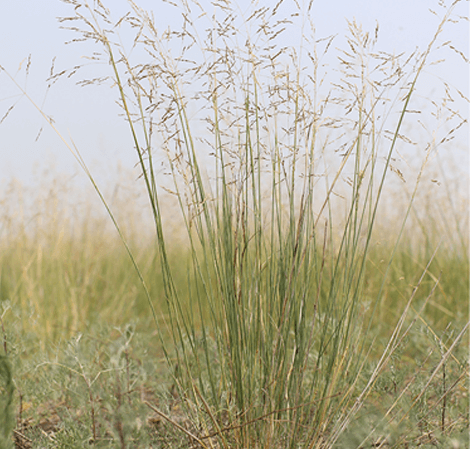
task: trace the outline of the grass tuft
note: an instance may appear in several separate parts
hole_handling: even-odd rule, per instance
[[[419,169],[409,178],[402,174],[398,150],[414,144],[405,127],[419,124],[412,112],[420,79],[458,2],[444,9],[442,20],[425,51],[398,56],[376,51],[378,29],[369,33],[354,21],[349,22],[345,48],[336,55],[340,68],[338,80],[328,78],[327,63],[335,38],[319,39],[308,11],[293,3],[294,12],[284,15],[283,2],[242,15],[234,2],[214,2],[211,17],[198,2],[178,2],[183,27],[161,31],[154,16],[129,0],[131,12],[117,20],[101,1],[64,0],[74,11],[60,22],[77,35],[75,42],[92,41],[99,47],[135,149],[140,183],[148,199],[154,232],[151,237],[143,224],[127,231],[74,145],[63,139],[80,163],[116,229],[117,237],[97,222],[85,222],[72,233],[75,221],[51,221],[50,234],[40,236],[22,229],[17,235],[17,249],[4,242],[1,289],[5,317],[31,332],[31,345],[43,346],[44,360],[33,359],[20,335],[8,331],[19,389],[17,447],[38,440],[43,447],[103,446],[265,448],[401,447],[465,443],[463,432],[468,426],[465,379],[468,373],[463,344],[470,323],[461,301],[468,296],[468,283],[458,282],[468,274],[468,253],[454,248],[469,245],[454,206],[452,220],[425,219],[417,207],[428,164],[437,150],[466,121],[443,102],[432,102],[440,114],[448,113],[450,130],[439,141],[432,136],[426,146]],[[391,179],[408,186],[395,223],[384,212]],[[40,405],[46,408],[46,422],[28,411]],[[118,32],[134,32],[130,52]],[[185,237],[176,245],[169,231],[179,227]],[[300,40],[294,45],[280,45],[289,32]],[[52,337],[57,346],[48,348],[38,335]],[[439,235],[443,225],[452,238],[443,242]],[[178,215],[167,214],[167,204],[177,205]],[[34,382],[40,382],[43,392],[32,393]],[[102,78],[80,84],[102,83]]]

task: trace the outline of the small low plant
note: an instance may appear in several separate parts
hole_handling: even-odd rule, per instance
[[[6,355],[0,355],[0,447],[5,448],[12,447],[11,440],[11,433],[14,427],[13,395],[14,389],[11,366],[9,361]]]

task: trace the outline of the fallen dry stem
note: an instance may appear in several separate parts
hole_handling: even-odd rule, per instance
[[[190,432],[182,426],[160,411],[155,407],[152,405],[147,401],[143,401],[145,405],[146,405],[161,417],[170,423],[179,430],[186,434],[188,436],[193,440],[197,442],[206,449],[208,449],[208,448],[202,440]]]

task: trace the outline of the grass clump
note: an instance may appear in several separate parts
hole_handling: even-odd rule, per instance
[[[81,336],[71,341],[56,363],[48,361],[35,366],[52,371],[48,376],[77,384],[73,388],[57,384],[66,404],[85,404],[86,417],[73,427],[68,407],[61,408],[63,428],[55,433],[55,444],[82,444],[88,438],[97,445],[166,444],[175,447],[272,448],[382,447],[401,447],[405,444],[439,444],[456,435],[469,423],[462,417],[465,407],[457,397],[467,370],[460,345],[469,325],[465,315],[453,329],[448,321],[425,315],[430,303],[440,310],[451,308],[440,300],[452,287],[441,282],[440,266],[446,258],[426,232],[426,252],[416,257],[417,244],[402,240],[424,170],[437,145],[430,141],[399,223],[386,249],[377,249],[380,238],[375,229],[389,175],[403,176],[394,160],[397,147],[410,141],[402,133],[420,77],[445,24],[453,17],[450,6],[426,51],[403,58],[375,51],[378,29],[371,35],[354,22],[349,23],[348,49],[340,53],[341,79],[328,86],[322,59],[329,57],[332,38],[318,39],[306,8],[282,17],[283,3],[253,11],[245,20],[229,2],[216,2],[210,18],[199,3],[181,2],[183,27],[161,33],[153,16],[130,1],[132,12],[116,21],[104,4],[69,0],[75,15],[62,19],[79,37],[99,43],[135,146],[142,184],[148,196],[155,229],[155,243],[140,255],[123,231],[81,158],[77,155],[115,224],[130,259],[120,270],[115,252],[96,262],[101,279],[121,279],[133,264],[156,326],[156,338],[166,362],[166,381],[157,401],[155,384],[149,397],[132,394],[147,381],[149,353],[130,361],[131,330],[127,329],[100,350],[92,345],[83,362]],[[177,203],[185,233],[186,251],[173,254],[167,232],[163,190]],[[143,438],[141,431],[149,432],[144,410],[153,412],[165,441]],[[134,62],[118,38],[117,29],[133,29]],[[300,38],[298,46],[279,46],[280,37],[290,30]],[[133,314],[128,302],[105,301],[126,317]],[[152,287],[155,269],[160,269],[161,301]],[[116,293],[104,283],[84,295]],[[92,273],[84,258],[78,260],[77,269]],[[83,305],[77,325],[90,315]],[[156,165],[162,163],[168,175],[160,174]],[[141,270],[145,256],[154,262]],[[409,371],[401,367],[405,360],[415,368]],[[125,293],[127,282],[115,284]],[[193,9],[202,13],[197,22]],[[450,398],[456,401],[449,413]]]

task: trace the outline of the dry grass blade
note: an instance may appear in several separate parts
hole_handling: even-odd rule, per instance
[[[194,441],[200,444],[203,448],[208,449],[209,449],[203,441],[199,438],[190,432],[182,426],[172,419],[160,411],[148,402],[144,400],[144,404],[148,406],[151,409],[158,415],[167,421],[176,428],[188,436]]]

